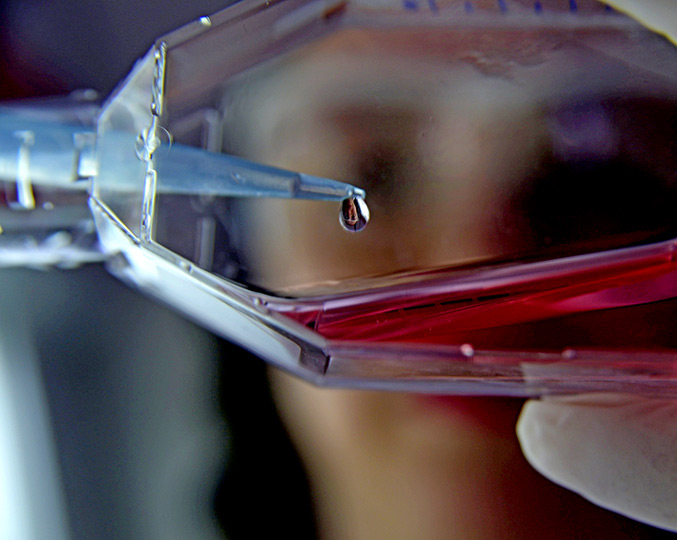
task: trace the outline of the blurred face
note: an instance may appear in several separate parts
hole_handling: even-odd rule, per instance
[[[253,283],[284,294],[307,295],[346,285],[359,287],[361,278],[489,260],[542,249],[555,239],[536,232],[522,209],[534,183],[525,180],[523,190],[515,185],[525,179],[544,176],[562,154],[588,152],[604,155],[618,151],[609,147],[614,118],[599,114],[594,105],[580,112],[544,106],[544,98],[514,84],[488,60],[479,58],[442,71],[435,53],[450,52],[430,37],[428,59],[389,56],[388,51],[407,49],[407,35],[372,42],[367,34],[349,32],[318,46],[297,63],[251,75],[224,107],[227,122],[237,125],[239,108],[253,116],[230,151],[273,165],[349,182],[365,189],[373,220],[363,232],[353,235],[339,228],[336,203],[276,200],[258,200],[241,202],[254,242],[246,248]],[[321,529],[326,538],[366,539],[475,538],[573,538],[583,533],[586,538],[640,538],[638,528],[539,478],[523,460],[513,431],[522,403],[514,399],[454,398],[319,389],[274,371],[270,379],[283,417],[308,468],[317,502]],[[577,139],[566,127],[572,113],[593,126],[586,140]],[[526,62],[529,77],[552,77]],[[583,230],[574,242],[590,243],[595,237]]]
[[[358,234],[347,234],[338,226],[336,203],[269,200],[248,202],[247,214],[255,217],[250,224],[258,241],[250,245],[249,259],[256,262],[252,279],[269,289],[304,295],[322,289],[328,282],[478,261],[525,247],[528,240],[517,235],[505,239],[505,194],[512,177],[522,177],[538,158],[545,143],[543,120],[533,111],[526,109],[513,89],[499,81],[482,80],[466,70],[454,71],[454,77],[435,76],[436,67],[402,59],[393,60],[374,50],[357,57],[339,52],[316,52],[292,67],[263,75],[263,80],[246,86],[247,99],[255,110],[254,129],[236,151],[277,166],[345,181],[365,189],[372,217],[368,227]]]

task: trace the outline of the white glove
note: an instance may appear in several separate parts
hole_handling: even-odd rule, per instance
[[[664,36],[677,45],[677,0],[601,0],[602,2],[614,7],[618,10],[628,14],[642,23],[647,27]]]
[[[656,399],[622,395],[597,395],[527,401],[522,412],[517,429],[524,454],[533,467],[549,479],[580,494],[594,503],[637,520],[659,527],[677,531],[677,400]]]

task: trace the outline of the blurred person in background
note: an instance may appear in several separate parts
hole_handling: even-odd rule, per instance
[[[643,193],[622,191],[624,173],[596,178],[598,184],[612,183],[617,194],[608,204],[594,196],[594,183],[561,166],[556,157],[557,135],[540,99],[523,99],[499,76],[487,76],[470,61],[441,71],[436,63],[397,52],[417,49],[416,37],[353,33],[338,34],[273,68],[265,65],[239,78],[224,110],[226,133],[237,132],[228,149],[255,161],[355,183],[366,190],[373,219],[358,238],[346,234],[332,221],[331,203],[254,199],[241,202],[252,242],[246,254],[255,279],[285,296],[313,295],[332,278],[340,285],[342,275],[386,275],[393,268],[438,268],[452,261],[471,261],[507,253],[536,253],[544,230],[563,243],[567,234],[594,243],[602,230],[617,231],[633,218],[615,213],[613,205],[633,208],[639,197],[652,197],[650,182],[642,182]],[[536,473],[523,456],[515,431],[524,400],[507,398],[435,396],[318,388],[277,370],[269,370],[275,401],[309,472],[322,537],[360,540],[477,539],[664,538],[674,534],[648,527],[598,507]],[[481,337],[481,344],[519,344],[528,351],[560,333],[564,341],[583,332],[590,345],[608,342],[608,324],[598,316],[598,323],[578,328],[575,321],[560,320],[523,333],[518,325]],[[445,58],[454,58],[456,41],[430,40],[428,50],[444,49]],[[568,197],[557,196],[554,186],[566,182]],[[554,224],[561,215],[570,216],[564,226]],[[575,100],[571,106],[582,112],[586,104]],[[379,332],[378,324],[364,332]],[[596,212],[587,212],[592,199]],[[657,108],[656,125],[663,115]]]
[[[500,398],[425,397],[409,394],[317,389],[272,369],[269,376],[278,409],[308,472],[320,537],[360,540],[399,539],[661,538],[674,536],[596,507],[577,495],[546,480],[527,465],[514,432],[523,400]],[[66,344],[50,345],[51,354],[83,338],[77,331],[85,322],[95,355],[83,355],[72,374],[73,358],[44,367],[49,404],[54,414],[74,538],[213,538],[218,532],[202,512],[209,511],[209,485],[223,463],[216,458],[223,429],[215,415],[213,379],[217,346],[210,336],[127,292],[96,270],[49,278],[34,294],[48,299],[42,309],[52,308],[36,337],[40,339],[70,300],[81,295],[86,306],[96,297],[107,315],[100,322],[84,307],[69,307],[75,314],[71,327],[54,330],[55,339],[67,336]],[[106,94],[156,35],[222,6],[174,7],[146,6],[130,20],[129,10],[94,5],[99,15],[82,27],[65,22],[81,19],[85,6],[54,7],[23,2],[23,7],[5,7],[14,28],[4,65],[7,97],[53,93],[92,86]],[[285,489],[301,474],[281,443],[262,432],[278,430],[275,423],[262,424],[259,401],[268,404],[260,361],[233,359],[242,352],[221,343],[221,397],[232,438],[227,472],[215,501],[224,526],[232,539],[284,534],[313,534],[310,514],[298,509],[308,504],[302,493]],[[260,141],[271,133],[253,134],[249,139],[261,142],[241,152],[252,156],[262,148],[294,160],[285,166],[303,170],[335,162],[351,144],[365,150],[364,176],[409,175],[413,157],[404,149],[421,113],[411,100],[396,109],[402,117],[393,132],[392,114],[379,115],[374,103],[351,103],[348,84],[344,102],[303,108],[307,139]],[[460,244],[440,247],[409,228],[398,239],[415,259],[439,257],[441,248],[450,256],[472,257],[486,249],[487,216],[463,211],[495,204],[494,192],[476,184],[463,191],[452,221],[435,205],[443,199],[438,192],[422,193],[414,199],[429,208],[430,229],[453,227],[474,232]],[[266,252],[266,257],[251,252],[263,272],[280,281],[351,262],[339,253],[319,260],[310,253]],[[468,112],[462,127],[473,130],[482,146],[444,155],[480,179],[481,155],[499,148],[480,133],[501,111],[490,91],[486,109]],[[313,216],[293,209],[255,208],[269,203],[254,202],[252,215],[280,219],[287,224],[273,234],[264,221],[252,223],[272,247],[287,235],[317,235],[317,243],[324,241],[326,232],[309,229]],[[266,82],[255,98],[264,111],[267,104],[279,115],[275,128],[282,131],[288,118],[300,119],[296,105],[311,101],[282,78]],[[512,172],[529,163],[529,147],[518,143],[540,129],[538,121],[527,114],[514,119],[513,149],[522,148],[522,154],[506,153],[493,164]],[[101,447],[85,455],[98,463],[87,470],[95,492],[106,491],[115,509],[81,500],[92,486],[78,480],[83,441],[94,441]],[[59,440],[75,423],[66,413],[85,414],[68,401],[82,398],[81,377],[89,377],[87,401],[78,402],[86,411],[95,403],[101,414],[87,417],[92,424]],[[182,494],[177,501],[162,499],[166,484],[134,483],[135,476],[158,479],[181,475],[173,464],[183,463],[192,487],[177,483],[169,490]],[[391,246],[371,244],[361,255],[377,268],[390,264]],[[149,428],[166,422],[174,426],[158,433],[166,448],[136,439]],[[438,110],[442,132],[453,139],[458,117],[443,108]],[[59,287],[59,280],[82,280],[65,288],[66,298],[50,299],[46,292]],[[384,189],[375,205],[387,209],[393,198],[412,196]],[[36,277],[31,273],[8,277],[28,291]],[[144,477],[160,449],[166,457],[165,467]],[[91,433],[112,422],[122,424],[115,436]],[[312,113],[331,110],[331,132]],[[383,66],[369,74],[374,85],[385,79]],[[331,69],[316,75],[316,80],[335,83]],[[365,73],[358,61],[348,67],[363,81]],[[169,458],[182,443],[189,446],[177,461]],[[246,450],[238,449],[237,430],[244,433]],[[240,466],[238,455],[249,452],[253,460]],[[51,33],[33,21],[54,21]],[[449,166],[445,163],[432,163],[430,175]],[[262,161],[279,162],[278,155],[257,155]],[[120,466],[124,480],[106,470]],[[102,470],[121,485],[112,489]],[[194,517],[179,520],[176,509]],[[54,8],[62,21],[45,15]],[[73,57],[88,50],[95,54],[83,58]],[[157,513],[144,524],[151,506]],[[58,398],[62,390],[71,386],[69,395]],[[101,79],[93,81],[92,65]]]

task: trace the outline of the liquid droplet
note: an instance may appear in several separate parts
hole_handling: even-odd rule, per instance
[[[364,199],[358,196],[350,196],[342,200],[339,218],[341,225],[346,231],[353,232],[360,232],[365,228],[370,218],[370,211]]]

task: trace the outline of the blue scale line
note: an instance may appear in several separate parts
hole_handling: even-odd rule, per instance
[[[403,5],[404,9],[408,11],[418,11],[418,2],[415,0],[404,0]]]
[[[432,13],[435,14],[439,13],[439,8],[437,4],[436,0],[428,0],[429,7]]]
[[[542,5],[540,1],[536,0],[534,3],[534,12],[538,14],[542,13],[543,9]]]
[[[578,10],[577,0],[569,0],[569,6],[570,12],[577,12]]]
[[[508,7],[506,1],[507,0],[498,0],[498,5],[500,10],[504,13],[508,11]]]
[[[470,1],[466,1],[464,4],[464,8],[466,13],[473,13],[474,9],[474,7],[473,5]]]

